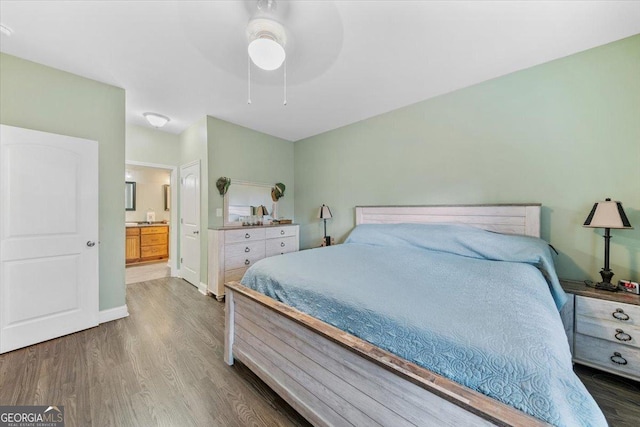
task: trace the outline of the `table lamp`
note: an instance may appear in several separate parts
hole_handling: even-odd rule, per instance
[[[614,291],[618,290],[617,285],[611,283],[611,278],[615,275],[610,269],[610,229],[633,229],[623,209],[621,202],[617,201],[612,201],[609,197],[606,200],[595,203],[583,225],[584,227],[597,228],[604,228],[605,232],[604,236],[605,242],[605,263],[604,268],[599,272],[603,280],[595,285],[596,288]]]
[[[329,207],[323,204],[320,208],[318,214],[318,218],[323,219],[324,221],[324,237],[326,247],[331,245],[331,240],[330,236],[327,236],[326,225],[326,220],[332,218],[332,214]]]

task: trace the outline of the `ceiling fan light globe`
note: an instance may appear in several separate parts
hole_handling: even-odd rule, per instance
[[[261,37],[250,42],[248,48],[248,54],[254,64],[263,70],[270,71],[278,69],[283,63],[286,57],[285,49],[277,42],[271,38]]]

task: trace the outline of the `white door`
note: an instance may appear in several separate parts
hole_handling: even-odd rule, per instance
[[[2,125],[0,133],[0,353],[9,351],[95,326],[98,321],[98,142]]]
[[[181,219],[180,223],[181,235],[181,239],[180,268],[183,279],[198,287],[200,280],[200,171],[200,166],[199,161],[181,167],[180,171],[181,193],[180,198],[181,202],[180,211]]]

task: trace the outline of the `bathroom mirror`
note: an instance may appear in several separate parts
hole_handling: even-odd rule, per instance
[[[170,185],[163,185],[164,199],[164,210],[169,212],[170,208],[170,202],[171,198]]]
[[[130,182],[128,180],[125,184],[125,211],[136,211],[136,182]]]
[[[252,208],[262,205],[266,207],[270,215],[266,215],[265,219],[269,219],[272,217],[274,204],[271,198],[271,184],[266,184],[232,180],[228,190],[224,197],[224,226],[235,226],[242,225],[241,217],[249,216],[253,215]]]

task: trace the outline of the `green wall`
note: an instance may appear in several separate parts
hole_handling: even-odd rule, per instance
[[[127,161],[134,161],[174,166],[180,166],[181,154],[180,136],[151,128],[134,125],[126,125],[126,139],[125,156]]]
[[[125,90],[5,54],[0,54],[0,123],[13,126],[95,140],[99,142],[99,214],[100,258],[99,284],[100,311],[125,305],[124,254],[125,243],[123,186],[125,150]]]
[[[216,209],[223,209],[223,198],[219,193],[215,184],[219,177],[225,176],[235,180],[248,181],[269,184],[281,182],[286,185],[285,196],[278,201],[278,215],[282,217],[293,218],[294,210],[294,143],[211,117],[207,117],[209,180],[209,223],[211,227],[223,226],[223,217],[216,217]]]
[[[319,246],[323,226],[316,217],[318,207],[323,203],[330,205],[335,218],[328,223],[328,233],[341,240],[354,226],[354,205],[539,202],[543,204],[542,237],[552,243],[561,253],[556,262],[560,277],[579,279],[596,278],[603,263],[602,230],[586,229],[581,226],[594,202],[609,197],[622,201],[635,230],[612,230],[612,268],[617,278],[639,278],[640,248],[640,35],[476,85],[307,139],[295,142],[295,213],[301,228],[301,247]]]

